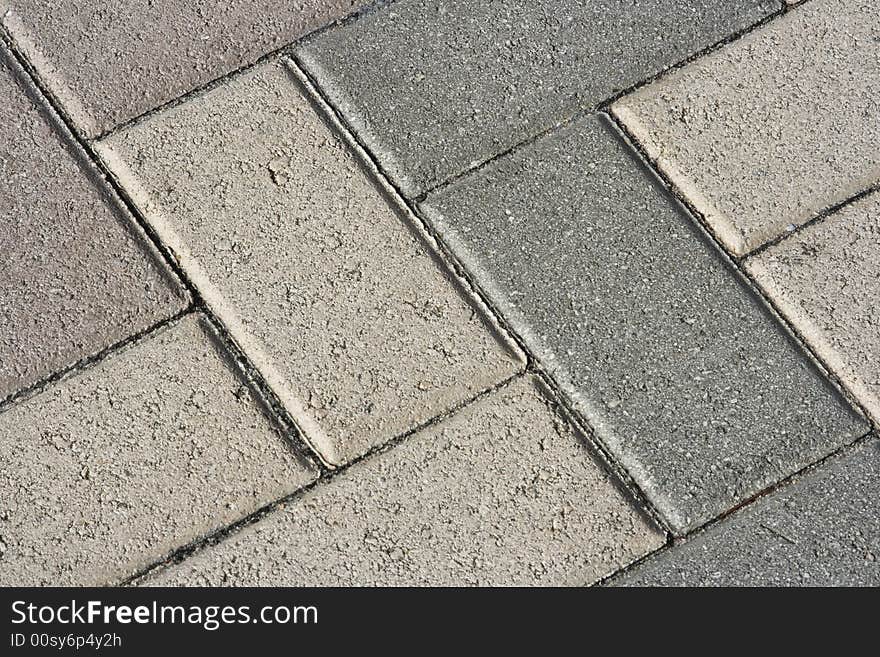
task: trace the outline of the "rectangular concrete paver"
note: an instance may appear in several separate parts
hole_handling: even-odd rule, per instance
[[[692,221],[644,170],[607,121],[592,115],[576,122],[428,197],[423,209],[478,281],[571,396],[602,438],[678,531],[690,530],[864,433],[867,426],[825,380]]]
[[[502,344],[474,300],[463,295],[348,148],[319,118],[284,65],[266,64],[204,95],[100,142],[99,149],[218,314],[276,391],[325,460],[341,464],[453,407],[519,371],[524,363],[511,345]]]
[[[591,582],[659,547],[664,539],[618,489],[604,469],[594,461],[573,429],[550,407],[539,386],[527,376],[505,386],[387,452],[364,461],[236,535],[145,581],[149,585],[511,585],[581,584]]]
[[[298,55],[408,196],[415,195],[549,127],[580,108],[591,107],[672,64],[752,24],[783,5],[775,0],[640,0],[520,0],[504,2],[457,2],[449,0],[401,0],[351,23],[326,31],[300,49]]]
[[[189,300],[119,203],[110,197],[95,170],[61,129],[10,55],[0,46],[0,400],[182,310]]]
[[[224,360],[218,340],[202,319],[191,315],[92,367],[0,413],[0,571],[0,586],[106,584],[127,577],[178,547],[237,520],[314,479],[316,470],[295,458],[272,421],[264,415],[251,390]]]
[[[757,281],[834,371],[864,405],[875,421],[880,422],[880,193],[874,193],[773,246],[747,261],[747,266]]]
[[[699,211],[728,248],[736,254],[746,253],[817,214],[880,181],[880,25],[876,3],[870,0],[813,0],[751,34],[618,101],[612,109]]]
[[[86,135],[94,137],[126,120],[154,108],[289,43],[308,32],[352,12],[366,3],[362,0],[303,0],[287,3],[247,0],[226,1],[216,0],[116,0],[111,3],[74,0],[11,0],[12,9],[2,21]]]
[[[880,442],[873,439],[843,457],[822,465],[793,484],[758,501],[701,534],[661,554],[614,581],[616,585],[647,586],[880,586]]]

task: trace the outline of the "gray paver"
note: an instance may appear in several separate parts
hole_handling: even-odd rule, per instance
[[[616,488],[611,477],[591,457],[578,436],[550,407],[537,384],[527,376],[497,390],[432,427],[413,436],[389,452],[357,464],[328,483],[320,485],[257,524],[144,582],[153,585],[301,585],[344,585],[581,584],[594,581],[662,545],[663,538]]]
[[[617,585],[642,586],[880,586],[880,443],[874,439],[843,457],[821,466],[792,485],[762,499],[683,544],[662,553],[613,582]]]
[[[365,0],[301,0],[289,3],[248,0],[229,2],[217,0],[150,0],[116,0],[111,3],[74,0],[12,0],[13,9],[2,21],[86,135],[95,136],[130,118],[154,108],[289,43],[312,30],[357,10]]]
[[[268,63],[203,96],[104,140],[98,147],[215,310],[276,391],[325,459],[338,465],[426,421],[514,374],[524,363],[513,347],[501,344],[474,300],[464,297],[364,171],[359,161],[319,118],[283,66]]]
[[[880,28],[876,3],[866,0],[813,0],[762,28],[615,103],[613,109],[660,166],[705,217],[719,237],[736,254],[746,253],[829,207],[880,181]]]
[[[101,187],[96,174],[81,154],[62,134],[31,88],[25,87],[23,74],[0,45],[0,257],[0,400],[182,310],[188,300],[122,208]]]
[[[863,404],[876,421],[880,423],[880,193],[874,193],[777,244],[747,261],[747,266],[758,282],[832,369]]]
[[[480,284],[566,389],[603,439],[678,531],[685,531],[717,515],[769,485],[865,433],[866,425],[817,371],[696,226],[647,174],[605,120],[592,116],[580,120],[427,198],[424,210]]]
[[[299,56],[406,193],[412,196],[552,125],[582,107],[591,107],[630,86],[749,25],[782,6],[773,0],[640,0],[524,0],[474,3],[430,0],[402,0],[354,22],[323,33],[300,49]]]
[[[263,415],[250,390],[224,361],[218,341],[201,319],[190,316],[0,414],[0,546],[0,585],[40,585],[107,584],[133,574],[178,547],[239,519],[315,478],[315,470],[296,459],[269,419]]]

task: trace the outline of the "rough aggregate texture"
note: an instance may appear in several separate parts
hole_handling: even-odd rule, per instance
[[[287,44],[314,29],[350,14],[365,4],[364,0],[299,0],[292,2],[268,2],[264,0],[115,0],[111,2],[83,2],[79,0],[9,0],[12,9],[2,21],[37,67],[43,78],[87,136],[94,137],[124,121],[156,107]]]
[[[429,197],[422,208],[541,361],[551,370],[604,440],[677,531],[687,531],[866,432],[866,425],[818,372],[695,225],[653,181],[604,119],[593,115],[580,120]]]
[[[463,296],[343,143],[318,117],[283,66],[269,63],[193,101],[156,116],[99,144],[99,149],[235,337],[258,366],[325,459],[341,464],[449,409],[510,376],[524,365],[518,353],[500,342],[475,302]]]
[[[325,32],[299,49],[299,56],[408,196],[417,194],[545,129],[582,107],[591,107],[630,86],[749,25],[782,6],[774,0],[586,0],[527,0],[476,2],[401,0],[351,23]]]
[[[880,27],[876,3],[871,0],[813,0],[751,34],[616,102],[612,109],[707,220],[722,241],[735,254],[744,254],[880,180]]]
[[[767,293],[866,408],[876,422],[880,423],[880,192],[868,196],[762,252],[748,261],[748,268]]]
[[[127,577],[178,547],[229,524],[316,478],[314,468],[299,461],[261,410],[250,389],[223,359],[217,339],[203,320],[191,316],[35,396],[0,413],[0,559],[0,585],[106,585]]]
[[[423,430],[384,455],[360,463],[240,533],[145,581],[151,585],[510,585],[580,584],[592,581],[662,545],[663,538],[617,489],[611,476],[590,456],[577,434],[550,407],[534,381],[527,376],[507,385],[428,429]]]
[[[880,586],[880,442],[874,439],[846,455],[823,465],[791,485],[759,501],[683,544],[661,554],[612,582],[617,586]]]
[[[187,297],[126,214],[100,183],[96,173],[71,141],[67,140],[43,104],[34,100],[36,92],[25,84],[24,75],[0,46],[0,252],[0,400],[184,309]]]

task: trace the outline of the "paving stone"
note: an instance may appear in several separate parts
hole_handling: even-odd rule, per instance
[[[755,22],[783,6],[774,0],[640,0],[525,0],[472,3],[431,0],[404,0],[343,26],[322,33],[299,49],[300,58],[407,194],[413,196],[549,127],[583,107],[592,107],[628,87]]]
[[[0,413],[0,449],[4,455],[0,473],[0,586],[107,584],[135,573],[174,549],[233,522],[316,478],[315,469],[296,458],[245,384],[226,361],[220,343],[203,319],[189,317]]]
[[[661,546],[664,538],[617,488],[612,477],[590,456],[579,435],[550,408],[539,383],[526,376],[494,392],[439,423],[412,436],[391,451],[355,465],[326,484],[318,486],[269,517],[145,582],[151,585],[464,585],[544,585],[581,584],[593,581]]]
[[[247,0],[224,2],[217,0],[150,0],[117,0],[111,3],[70,0],[11,0],[14,9],[2,21],[85,134],[92,137],[251,62],[319,27],[351,13],[365,4],[365,0],[303,0],[287,3]]]
[[[690,217],[652,180],[606,120],[593,115],[577,121],[429,197],[422,208],[480,284],[573,399],[599,434],[678,532],[703,523],[867,431],[867,427],[808,360]]]
[[[880,586],[880,442],[874,439],[846,455],[821,466],[791,485],[757,502],[682,544],[662,553],[613,582],[618,586]]]
[[[880,180],[880,51],[880,24],[875,3],[867,0],[813,0],[736,42],[618,101],[612,108],[659,165],[704,216],[722,241],[736,254],[744,254]]]
[[[0,400],[182,310],[189,300],[129,217],[104,188],[86,157],[66,137],[30,87],[26,87],[24,75],[0,46],[0,255]]]
[[[264,65],[191,102],[169,110],[102,142],[98,147],[212,306],[266,377],[324,458],[338,465],[426,421],[514,374],[524,363],[512,346],[501,343],[474,299],[465,297],[361,166],[360,162],[320,119],[283,65]]]
[[[874,193],[773,246],[747,261],[749,270],[778,306],[866,408],[876,421],[880,423],[880,193]]]

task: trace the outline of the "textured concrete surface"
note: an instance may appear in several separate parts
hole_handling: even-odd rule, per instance
[[[212,331],[196,317],[191,316],[0,414],[0,450],[4,455],[0,470],[0,585],[40,585],[107,584],[134,573],[176,548],[232,522],[315,478],[314,470],[297,460],[238,375],[231,370]]]
[[[869,0],[813,0],[738,41],[618,101],[612,109],[705,218],[731,251],[741,255],[880,180],[880,28],[876,3]]]
[[[605,120],[588,116],[428,198],[424,209],[481,284],[574,399],[607,444],[677,530],[684,531],[702,523],[867,431],[865,425],[817,372],[696,227],[645,172]]]
[[[875,420],[880,424],[880,192],[870,195],[773,246],[748,261],[748,267],[758,282],[865,407]]]
[[[304,63],[408,195],[420,192],[546,128],[583,107],[591,107],[634,84],[749,25],[782,6],[774,0],[643,0],[635,3],[628,0],[529,0],[471,3],[442,0],[401,0],[384,10],[323,33],[298,51]]]
[[[287,3],[247,0],[228,2],[216,0],[150,0],[116,0],[112,3],[71,0],[10,0],[11,10],[2,21],[85,134],[93,137],[132,117],[156,107],[287,44],[306,33],[355,11],[364,4],[364,0],[303,0]]]
[[[880,442],[874,439],[844,456],[824,464],[795,483],[767,497],[674,549],[666,551],[613,582],[618,585],[683,586],[880,586]]]
[[[65,138],[16,65],[0,45],[0,257],[0,400],[177,312],[187,305],[185,296],[125,212],[104,192],[95,172],[69,140]]]
[[[536,382],[525,376],[428,429],[424,430],[379,458],[359,463],[343,474],[315,488],[267,518],[179,565],[145,580],[150,585],[333,585],[580,584],[592,581],[660,546],[664,539],[625,498],[585,449],[579,436],[552,410]]]
[[[510,348],[500,345],[476,304],[462,296],[347,148],[325,125],[282,65],[271,64],[257,69],[192,102],[159,115],[100,144],[100,150],[211,304],[276,390],[314,444],[329,462],[341,464],[445,411],[515,373],[523,364]]]

